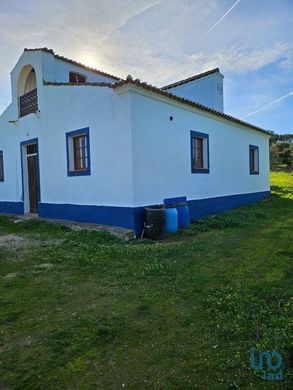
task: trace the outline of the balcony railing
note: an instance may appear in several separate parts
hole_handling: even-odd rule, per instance
[[[35,89],[25,94],[19,98],[20,113],[20,117],[26,116],[27,115],[31,113],[34,113],[38,111],[37,89]]]

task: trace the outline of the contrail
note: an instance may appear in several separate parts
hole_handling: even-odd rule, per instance
[[[223,20],[232,10],[240,1],[241,0],[237,0],[231,7],[217,22],[207,31],[206,35],[210,33],[217,25],[223,21]]]
[[[283,101],[281,100],[285,99],[290,96],[293,95],[293,91],[292,91],[287,94],[267,104],[257,110],[254,111],[243,116],[242,118],[245,118],[261,111],[273,105],[278,102]]]

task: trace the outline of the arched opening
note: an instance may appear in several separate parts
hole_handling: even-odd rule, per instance
[[[33,69],[32,68],[28,75],[26,81],[25,86],[25,90],[24,92],[25,94],[28,93],[33,90],[37,88],[36,79],[35,70]]]
[[[22,117],[32,113],[38,112],[37,82],[36,75],[34,68],[30,65],[26,65],[22,70],[19,77],[18,84],[18,89],[19,111],[19,116]]]

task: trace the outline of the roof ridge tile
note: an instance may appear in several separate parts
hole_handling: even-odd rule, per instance
[[[182,85],[186,84],[200,78],[205,77],[211,74],[218,72],[220,73],[220,71],[218,67],[213,69],[212,69],[190,77],[185,79],[180,80],[176,82],[169,84],[160,88],[163,89],[163,90],[176,87]]]
[[[62,86],[106,86],[110,88],[116,89],[125,85],[130,84],[153,92],[198,109],[204,111],[231,121],[235,123],[243,125],[271,136],[270,132],[261,128],[232,116],[216,110],[199,103],[193,101],[173,94],[165,90],[171,88],[171,86],[180,85],[216,72],[220,72],[218,67],[208,71],[207,71],[176,83],[170,84],[164,87],[160,88],[139,80],[140,79],[135,79],[129,74],[125,80],[112,75],[87,66],[62,56],[55,54],[53,50],[45,47],[43,48],[39,48],[31,49],[25,48],[24,51],[42,51],[54,55],[55,58],[68,62],[111,78],[117,81],[110,83],[106,82],[86,83],[56,83],[43,81],[43,85]]]
[[[235,123],[243,125],[271,136],[270,132],[259,127],[227,114],[204,105],[200,103],[195,102],[189,99],[183,98],[155,86],[137,80],[133,80],[133,78],[128,76],[126,80],[122,80],[112,84],[112,88],[115,89],[119,88],[125,85],[130,84],[161,95],[167,97],[171,99],[198,109],[226,119]]]
[[[52,54],[55,58],[68,63],[81,67],[85,69],[99,74],[113,79],[119,81],[121,78],[118,77],[113,75],[106,72],[101,71],[97,69],[86,65],[76,61],[60,55],[56,54],[53,49],[49,49],[46,47],[42,47],[44,48],[37,48],[31,49],[25,48],[24,51],[29,51],[27,52],[36,51],[40,51],[45,52],[49,54]]]
[[[48,86],[96,86],[107,87],[112,88],[115,83],[105,82],[88,82],[82,83],[64,82],[49,82],[44,80],[43,83],[43,85]]]

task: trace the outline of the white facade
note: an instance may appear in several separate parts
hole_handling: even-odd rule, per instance
[[[26,149],[26,143],[37,139],[38,148],[40,196],[38,211],[40,216],[84,221],[129,227],[139,232],[142,222],[142,208],[147,205],[161,203],[166,198],[186,196],[190,203],[191,217],[195,218],[259,199],[269,194],[269,137],[267,133],[247,124],[235,121],[214,112],[196,107],[162,93],[157,89],[147,88],[139,82],[124,81],[119,83],[116,77],[87,69],[59,57],[47,50],[25,51],[11,73],[12,102],[0,117],[0,149],[3,153],[4,181],[0,181],[0,212],[9,213],[30,212],[30,204]],[[69,176],[67,168],[67,132],[88,128],[90,141],[90,174],[83,176]],[[209,140],[209,173],[192,173],[190,131],[208,134]],[[37,83],[38,112],[19,117],[19,98],[22,94],[25,80],[32,67],[35,71]],[[259,174],[249,174],[249,145],[257,145],[259,152]],[[68,76],[70,71],[81,73],[87,77],[87,84],[75,85],[69,84]],[[211,205],[207,212],[197,212],[201,200]],[[197,202],[196,210],[192,202]],[[224,205],[217,207],[219,201]],[[208,206],[204,202],[203,210]],[[204,92],[208,97],[208,89]]]
[[[266,134],[262,134],[244,127],[235,125],[206,114],[188,108],[182,108],[181,104],[171,102],[164,98],[159,102],[140,91],[132,91],[132,127],[133,141],[134,195],[135,205],[156,203],[160,199],[185,196],[189,199],[198,199],[265,191],[269,191],[269,179],[268,138]],[[210,172],[206,174],[191,173],[190,164],[190,130],[209,134],[209,162]],[[249,175],[249,144],[259,146],[260,164],[259,175]],[[172,116],[173,120],[168,119]]]

